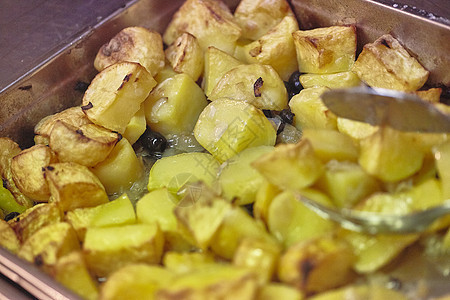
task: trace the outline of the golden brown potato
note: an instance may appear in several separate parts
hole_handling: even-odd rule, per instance
[[[254,299],[256,295],[258,285],[256,277],[254,273],[248,270],[228,265],[216,263],[217,264],[209,264],[205,265],[185,274],[176,277],[171,283],[157,291],[156,295],[156,299],[166,300],[175,299],[179,299],[181,294],[182,299],[234,299],[239,300]]]
[[[32,199],[39,201],[47,202],[50,196],[50,191],[47,182],[44,177],[43,168],[58,161],[55,153],[48,147],[44,145],[36,145],[24,150],[12,158],[11,165],[11,171],[13,179],[16,185],[23,194]]]
[[[13,199],[10,197],[0,197],[0,208],[8,212],[16,211],[17,212],[22,212],[33,205],[33,201],[23,194],[16,185],[13,178],[11,167],[12,158],[17,155],[22,151],[17,143],[12,140],[8,138],[0,137],[0,174],[2,178],[3,188],[7,189],[6,193],[9,191],[13,197]]]
[[[361,79],[370,86],[374,87],[406,91],[414,91],[422,87],[428,78],[429,72],[421,66],[419,62],[404,49],[402,45],[394,38],[390,35],[383,35],[374,42],[364,46],[363,50],[356,61],[352,69]]]
[[[48,182],[52,198],[62,211],[66,211],[82,207],[90,207],[105,203],[109,201],[103,186],[97,177],[86,167],[75,163],[70,162],[68,163],[58,163],[50,165],[45,168],[45,176]]]
[[[77,251],[80,250],[80,245],[75,232],[70,224],[63,222],[59,222],[57,223],[51,224],[41,228],[37,231],[23,244],[18,253],[18,256],[46,270],[53,265],[62,257],[73,251]]]
[[[10,226],[15,232],[17,236],[22,243],[24,242],[37,231],[43,227],[52,224],[57,223],[62,221],[62,216],[60,211],[56,204],[52,203],[43,203],[35,205],[31,208],[27,209],[26,211],[15,218],[9,221]]]
[[[249,103],[260,109],[281,110],[287,108],[287,92],[283,81],[275,70],[270,65],[254,64],[248,65],[240,65],[232,69],[223,75],[210,94],[209,99],[213,101],[224,98],[242,101]]]
[[[154,266],[141,263],[139,264],[131,264],[119,269],[109,276],[106,282],[101,287],[100,300],[119,300],[123,299],[136,300],[146,299],[151,300],[155,299],[155,294],[160,288],[171,284],[175,276],[171,271],[159,266]]]
[[[105,160],[121,137],[118,133],[109,130],[94,124],[85,124],[77,128],[67,124],[62,121],[56,121],[50,134],[49,141],[49,146],[57,155],[59,162],[72,162],[91,167]]]
[[[309,186],[317,180],[324,170],[324,165],[317,156],[309,140],[305,139],[296,144],[283,144],[277,145],[273,151],[267,154],[262,155],[259,159],[253,162],[252,166],[258,170],[268,181],[284,189],[290,189],[297,191]]]
[[[124,61],[140,63],[153,77],[165,66],[165,57],[163,47],[162,37],[158,32],[152,31],[142,27],[127,27],[122,30],[107,43],[100,48],[94,61],[94,67],[99,71],[100,71],[113,64]]]
[[[242,29],[242,37],[253,40],[257,40],[272,28],[281,22],[284,17],[289,16],[294,16],[294,14],[290,7],[289,3],[285,0],[241,0],[235,11],[234,16],[236,21]]]
[[[282,255],[278,268],[278,275],[281,281],[291,285],[308,294],[319,292],[338,287],[349,282],[353,277],[352,265],[355,259],[355,257],[350,246],[343,241],[335,238],[323,236],[323,237],[300,243],[292,246]]]
[[[92,122],[96,124],[120,133],[124,132],[132,117],[137,113],[140,108],[142,103],[156,84],[156,82],[148,71],[138,63],[126,62],[121,62],[110,66],[99,73],[92,81],[84,95],[82,102],[82,108],[84,112]]]
[[[232,55],[234,51],[236,41],[241,36],[241,29],[235,22],[233,17],[227,5],[220,0],[188,0],[178,9],[165,31],[163,37],[164,42],[168,45],[172,44],[182,33],[187,32],[196,37],[204,52],[211,45]]]
[[[319,28],[308,30],[300,30],[293,33],[294,42],[296,47],[298,65],[301,72],[310,73],[332,73],[348,71],[354,64],[356,52],[356,30],[355,26],[330,26],[332,27]]]
[[[413,93],[418,96],[423,100],[434,103],[438,103],[440,101],[440,97],[442,92],[442,89],[440,88],[431,88],[427,90],[415,91]]]
[[[35,135],[36,133],[35,140],[36,144],[44,144],[48,145],[49,141],[48,140],[53,127],[57,121],[61,121],[74,127],[78,128],[83,125],[92,123],[84,113],[80,106],[74,106],[76,107],[71,107],[60,112],[43,118],[35,125],[34,130]]]
[[[131,225],[113,226],[107,227],[89,228],[86,233],[83,250],[87,263],[90,269],[96,276],[103,277],[128,264],[135,263],[141,263],[158,264],[161,259],[163,250],[164,240],[162,233],[157,224],[133,224]]]
[[[81,251],[74,251],[58,259],[55,265],[51,267],[49,273],[59,282],[82,297],[83,299],[92,300],[98,299],[98,284],[89,271],[87,267]]]
[[[196,82],[200,76],[203,72],[203,65],[204,61],[203,56],[203,50],[201,49],[195,36],[186,32],[181,35],[165,50],[165,54],[167,59],[171,64],[174,71],[178,73],[185,73],[191,77]]]
[[[4,248],[8,250],[13,253],[17,253],[20,247],[20,242],[15,232],[14,231],[7,222],[2,219],[0,219],[0,247]]]
[[[244,51],[247,62],[265,64],[272,66],[278,73],[283,81],[287,81],[292,73],[298,70],[298,66],[296,56],[296,51],[292,34],[299,29],[297,21],[294,16],[289,15],[282,19],[280,23],[274,27],[256,41],[244,46]]]

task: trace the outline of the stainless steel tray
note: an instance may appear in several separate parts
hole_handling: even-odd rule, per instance
[[[83,93],[83,85],[89,83],[96,73],[93,64],[94,57],[100,46],[111,38],[124,27],[138,25],[162,32],[177,8],[182,4],[183,0],[160,1],[156,0],[127,0],[122,6],[88,26],[60,47],[52,49],[33,66],[9,82],[0,82],[0,136],[7,136],[18,142],[23,147],[31,146],[33,142],[33,127],[43,117],[80,103]],[[299,20],[300,27],[306,29],[331,25],[352,23],[357,25],[359,50],[366,42],[371,42],[383,34],[390,33],[401,41],[404,46],[431,72],[429,84],[433,86],[439,85],[450,88],[450,0],[409,1],[409,6],[390,0],[373,1],[369,0],[292,0],[291,3]],[[38,298],[55,299],[74,299],[76,296],[31,265],[0,248],[0,273],[19,285]],[[438,291],[448,286],[447,282],[435,281],[430,285]],[[229,7],[234,8],[240,0],[228,0]],[[26,296],[17,294],[15,299],[27,299]],[[5,277],[1,277],[0,284],[4,283]],[[415,3],[421,7],[410,6]]]

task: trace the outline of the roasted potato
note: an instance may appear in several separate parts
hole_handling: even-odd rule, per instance
[[[290,7],[289,3],[285,0],[267,1],[269,0],[241,0],[234,13],[235,21],[242,29],[242,37],[252,40],[257,40],[282,21],[285,16],[294,16],[294,14]]]
[[[113,64],[126,61],[138,63],[144,67],[153,77],[165,66],[165,54],[164,54],[162,38],[158,32],[152,31],[142,27],[134,26],[136,27],[128,27],[123,29],[107,43],[102,46],[99,50],[94,61],[94,66],[99,72]]]
[[[16,234],[12,228],[11,228],[7,222],[2,219],[0,219],[0,247],[4,248],[13,253],[17,253],[20,248],[20,242],[16,235]]]
[[[142,103],[156,84],[156,82],[148,71],[138,63],[125,62],[121,62],[110,66],[98,74],[94,78],[84,95],[82,102],[82,108],[84,112],[91,121],[96,124],[120,133],[124,132],[131,119],[138,111]]]
[[[165,54],[167,59],[171,64],[174,71],[178,73],[184,73],[188,75],[196,82],[200,76],[203,72],[203,65],[204,61],[203,56],[203,50],[201,49],[196,37],[186,32],[181,35],[165,50]]]
[[[429,71],[425,70],[415,58],[409,54],[397,40],[390,35],[384,35],[374,42],[366,45],[356,61],[352,69],[362,80],[370,86],[405,91],[415,91],[424,85],[429,75]]]
[[[225,3],[221,1],[209,0],[187,0],[177,11],[172,18],[163,35],[163,41],[168,45],[172,44],[177,38],[185,32],[189,33],[196,37],[204,52],[211,45],[230,54],[233,54],[236,42],[241,35],[241,29],[235,21],[229,9]]]

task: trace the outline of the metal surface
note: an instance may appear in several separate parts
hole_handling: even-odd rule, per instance
[[[337,116],[368,123],[377,126],[388,126],[401,131],[434,132],[439,132],[441,133],[450,132],[450,115],[446,114],[439,110],[433,105],[421,99],[415,95],[391,90],[370,88],[366,87],[357,87],[349,89],[336,89],[328,91],[321,95],[323,103]]]
[[[43,300],[81,300],[81,298],[73,292],[64,287],[48,275],[44,273],[35,266],[21,259],[4,249],[0,247],[0,272],[8,278],[37,298]],[[13,290],[8,292],[14,295],[26,297],[26,294],[18,290],[15,294]],[[11,298],[14,299],[21,299],[19,298]]]

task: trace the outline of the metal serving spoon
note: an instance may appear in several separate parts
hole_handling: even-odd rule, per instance
[[[414,95],[385,89],[376,89],[365,87],[332,90],[324,93],[322,99],[325,105],[338,116],[367,123],[378,126],[389,126],[398,130],[405,131],[428,132],[450,132],[450,115],[444,113],[431,104]],[[297,193],[296,198],[319,215],[323,217],[337,222],[343,227],[350,230],[374,234],[379,233],[412,233],[423,232],[435,220],[450,213],[450,199],[439,206],[433,207],[426,210],[403,215],[390,215],[346,209],[340,209],[330,208]]]
[[[450,200],[448,200],[441,205],[430,208],[425,210],[403,215],[391,215],[360,211],[349,209],[337,209],[325,206],[297,193],[294,196],[306,206],[324,218],[329,219],[338,223],[344,228],[355,231],[373,234],[386,233],[396,234],[413,233],[419,233],[424,231],[436,220],[450,213]]]

